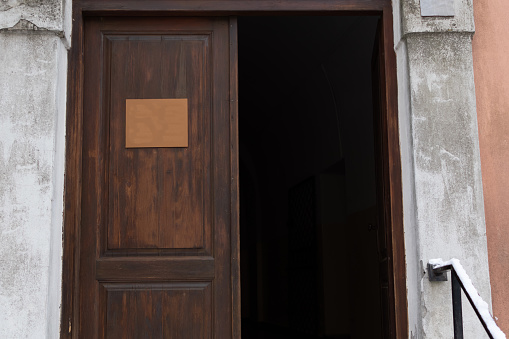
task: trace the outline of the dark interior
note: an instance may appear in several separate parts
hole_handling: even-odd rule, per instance
[[[377,219],[374,121],[373,82],[372,67],[378,16],[324,16],[310,17],[281,16],[277,17],[239,17],[239,99],[241,242],[242,338],[382,338],[382,318],[377,231],[372,231]]]

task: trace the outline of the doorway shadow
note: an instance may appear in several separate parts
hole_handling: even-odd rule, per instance
[[[381,295],[378,246],[379,236],[373,225],[377,225],[376,165],[372,94],[373,90],[372,59],[378,20],[377,16],[311,17],[243,17],[239,18],[239,96],[241,271],[242,305],[242,338],[336,338],[383,338]]]

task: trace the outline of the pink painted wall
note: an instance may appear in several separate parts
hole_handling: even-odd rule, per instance
[[[482,175],[484,195],[489,259],[494,316],[499,318],[497,322],[505,333],[509,335],[509,0],[474,0],[474,11],[476,31],[473,40],[474,71],[480,144]]]

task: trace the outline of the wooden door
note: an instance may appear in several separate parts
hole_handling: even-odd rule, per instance
[[[236,175],[232,162],[230,121],[236,121],[230,113],[230,53],[229,20],[221,18],[86,18],[84,28],[84,77],[81,223],[79,227],[78,338],[232,338],[233,291],[238,282],[234,271],[236,266],[236,239],[230,236],[236,232],[231,216],[236,214],[234,187]],[[126,148],[126,99],[188,99],[188,147],[160,147]]]
[[[396,318],[394,302],[394,288],[391,227],[390,194],[390,185],[388,173],[389,163],[389,154],[387,138],[387,103],[385,98],[386,92],[386,78],[384,64],[384,40],[382,23],[380,19],[377,29],[372,58],[373,102],[373,123],[375,146],[376,188],[377,195],[376,212],[376,221],[374,229],[377,233],[377,248],[379,264],[379,270],[382,322],[382,339],[396,338]]]

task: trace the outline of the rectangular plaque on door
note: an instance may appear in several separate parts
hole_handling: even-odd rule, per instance
[[[188,147],[188,106],[187,99],[126,99],[126,148],[168,147]]]

